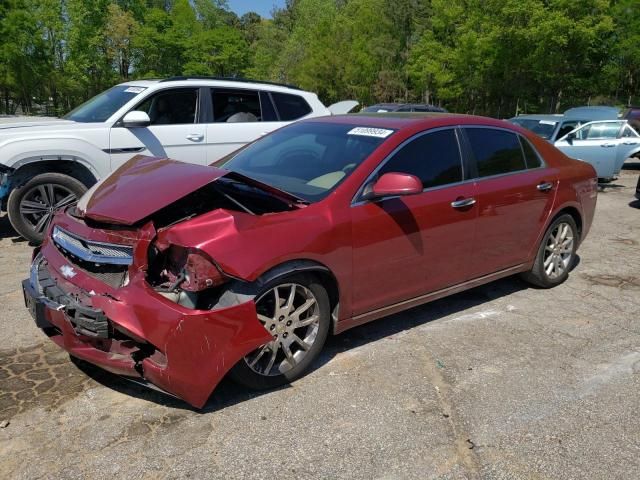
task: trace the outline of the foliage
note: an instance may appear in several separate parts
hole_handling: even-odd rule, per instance
[[[419,101],[446,106],[449,110],[506,117],[523,112],[554,112],[585,103],[612,102],[620,105],[640,103],[640,3],[636,0],[335,0],[287,0],[283,8],[274,10],[272,19],[264,19],[252,12],[239,17],[230,11],[227,0],[3,0],[0,5],[0,112],[36,112],[60,114],[117,82],[133,79],[177,75],[235,76],[293,83],[316,92],[327,103],[353,97],[364,104],[382,101]]]

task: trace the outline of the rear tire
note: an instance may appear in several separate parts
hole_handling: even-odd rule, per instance
[[[49,224],[55,212],[61,209],[74,204],[83,195],[87,188],[82,182],[70,176],[58,173],[42,173],[31,178],[24,184],[12,190],[8,198],[7,209],[9,219],[15,231],[33,244],[41,244]]]
[[[541,288],[551,288],[564,282],[568,277],[569,272],[574,262],[578,239],[578,231],[575,221],[571,215],[563,214],[554,220],[545,233],[538,250],[532,269],[528,272],[522,274],[522,278],[526,281]]]
[[[230,372],[230,377],[238,383],[250,388],[259,390],[273,388],[293,381],[302,376],[321,351],[329,331],[330,321],[330,303],[326,289],[320,284],[315,276],[299,274],[293,274],[273,280],[266,285],[256,297],[256,308],[258,312],[258,318],[268,331],[274,335],[274,340],[254,350],[238,362]]]

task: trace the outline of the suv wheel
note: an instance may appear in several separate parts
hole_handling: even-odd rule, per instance
[[[72,177],[58,173],[44,173],[35,176],[18,188],[12,190],[7,203],[7,209],[10,222],[14,228],[22,237],[35,244],[41,243],[55,212],[68,206],[75,204],[87,189],[84,184]]]

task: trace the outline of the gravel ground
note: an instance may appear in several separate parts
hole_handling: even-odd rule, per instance
[[[264,393],[249,393],[225,380],[215,392],[203,411],[194,411],[181,402],[131,384],[93,368],[75,364],[36,329],[23,306],[19,282],[27,276],[30,247],[14,238],[6,217],[0,219],[0,320],[4,334],[0,343],[0,478],[129,478],[340,478],[357,479],[436,478],[637,479],[640,475],[640,204],[632,198],[640,163],[628,163],[619,180],[600,193],[593,229],[579,251],[580,261],[565,284],[547,291],[530,288],[515,277],[506,279],[371,323],[331,339],[312,373],[288,387]]]

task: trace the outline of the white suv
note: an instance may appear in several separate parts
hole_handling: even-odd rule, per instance
[[[209,164],[265,134],[298,119],[349,112],[357,103],[348,101],[325,107],[315,94],[291,86],[244,80],[212,78],[174,77],[162,80],[134,81],[118,85],[100,94],[59,119],[0,124],[0,201],[16,231],[31,242],[40,242],[54,210],[74,203],[90,186],[136,154],[167,157],[194,163]]]

